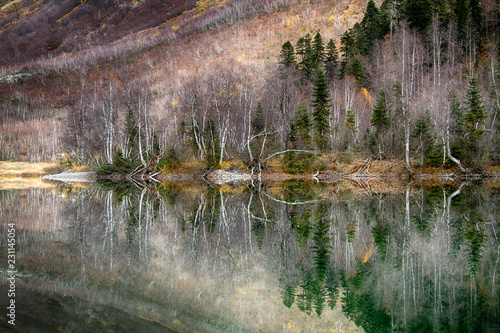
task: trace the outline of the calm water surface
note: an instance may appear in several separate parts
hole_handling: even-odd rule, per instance
[[[493,184],[455,184],[410,187],[400,183],[354,187],[349,184],[316,184],[305,181],[293,181],[282,184],[226,187],[206,186],[189,183],[165,184],[157,188],[141,188],[128,184],[103,184],[86,187],[55,187],[51,189],[0,190],[0,331],[11,332],[366,332],[500,332],[500,292],[499,273],[500,189]],[[13,223],[16,235],[15,326],[8,325],[7,306],[12,298],[8,296],[8,225]]]

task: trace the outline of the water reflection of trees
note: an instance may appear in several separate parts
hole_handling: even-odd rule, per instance
[[[182,232],[190,235],[191,243],[187,257],[192,265],[197,265],[201,257],[212,260],[214,274],[231,278],[236,272],[238,264],[245,257],[248,270],[250,257],[256,250],[272,257],[279,253],[279,259],[270,259],[267,264],[278,269],[283,304],[287,307],[295,306],[307,314],[321,316],[326,306],[333,309],[340,300],[344,313],[367,332],[386,332],[390,330],[411,331],[474,330],[495,326],[498,318],[498,283],[496,278],[497,266],[489,267],[485,263],[485,255],[489,256],[489,261],[498,260],[498,240],[494,229],[497,219],[495,213],[485,214],[485,207],[498,200],[496,195],[487,193],[474,186],[406,188],[404,195],[375,195],[364,198],[354,194],[339,196],[333,200],[321,196],[322,189],[305,180],[285,183],[277,198],[269,193],[265,187],[251,188],[234,195],[215,188],[209,188],[194,199],[178,215]],[[205,242],[201,256],[199,242]]]
[[[159,304],[177,292],[165,286],[185,286],[171,277],[185,274],[207,279],[194,289],[191,303],[213,294],[215,305],[221,290],[241,288],[243,282],[273,279],[280,290],[282,306],[298,310],[316,318],[337,307],[366,332],[409,331],[485,331],[499,329],[499,289],[498,277],[499,245],[496,231],[500,214],[500,196],[494,191],[487,191],[469,184],[428,187],[407,187],[402,194],[373,194],[344,192],[333,195],[331,185],[316,185],[307,181],[293,181],[279,187],[268,185],[229,187],[165,184],[153,190],[125,186],[90,189],[68,194],[64,202],[56,200],[58,195],[30,192],[30,200],[40,204],[18,208],[12,203],[19,198],[9,192],[0,192],[0,202],[6,219],[24,214],[30,218],[49,214],[47,207],[54,207],[53,226],[68,223],[66,239],[58,234],[68,250],[50,274],[63,274],[97,286],[119,288],[123,293],[137,295]],[[24,251],[54,251],[62,243],[54,243],[50,249],[46,239],[38,245],[27,245]],[[144,292],[153,284],[157,292]]]

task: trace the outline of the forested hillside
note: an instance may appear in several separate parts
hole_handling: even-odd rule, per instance
[[[500,46],[499,30],[500,8],[496,1],[459,0],[316,1],[273,0],[261,1],[216,1],[180,2],[184,7],[174,2],[145,1],[130,3],[118,20],[113,8],[126,5],[110,1],[95,2],[92,10],[92,2],[32,2],[31,6],[39,5],[38,14],[29,16],[28,2],[14,1],[2,5],[2,18],[6,23],[0,32],[3,44],[27,22],[31,22],[50,5],[60,10],[46,19],[56,32],[37,30],[21,36],[42,41],[41,32],[46,38],[42,48],[31,42],[18,42],[15,56],[1,68],[0,159],[40,160],[66,158],[81,163],[104,167],[102,172],[129,172],[141,164],[158,166],[164,170],[197,163],[207,168],[234,166],[260,171],[274,159],[280,159],[285,171],[292,173],[312,172],[331,169],[335,159],[356,154],[371,158],[404,160],[408,168],[421,166],[454,167],[463,172],[482,172],[485,166],[500,162],[499,94]],[[95,29],[85,34],[86,43],[78,26],[93,19]],[[159,8],[154,20],[140,20],[152,12],[146,8]],[[59,38],[56,43],[47,43],[48,37]],[[84,8],[88,15],[76,16]],[[73,42],[58,42],[70,38]]]

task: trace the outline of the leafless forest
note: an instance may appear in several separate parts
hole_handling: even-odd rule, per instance
[[[3,2],[2,51],[11,55],[2,58],[0,85],[1,110],[0,121],[0,159],[38,161],[62,158],[97,167],[116,162],[117,156],[130,162],[146,164],[160,158],[168,166],[172,154],[181,161],[197,161],[217,167],[228,161],[238,160],[246,167],[262,168],[265,159],[275,153],[293,149],[320,152],[325,155],[306,168],[323,170],[340,154],[348,157],[353,153],[375,158],[392,158],[404,160],[408,167],[417,165],[454,166],[464,172],[482,171],[485,165],[496,164],[499,158],[498,113],[500,102],[498,83],[499,8],[495,1],[415,1],[310,1],[302,2],[289,0],[245,1],[154,2],[119,3],[111,1],[77,2],[69,1],[23,1]],[[316,121],[307,130],[311,138],[320,132],[324,142],[293,141],[291,131],[301,104],[311,120],[316,119],[314,94],[318,88],[317,75],[320,70],[328,72],[322,130]],[[295,64],[283,65],[283,46],[288,40],[295,49]],[[312,65],[302,42],[323,50]],[[334,44],[336,61],[326,63],[329,40]],[[290,165],[305,152],[286,156]],[[93,22],[86,31],[81,28],[82,22]],[[148,21],[139,19],[147,12],[152,13]],[[319,32],[322,45],[315,38]]]

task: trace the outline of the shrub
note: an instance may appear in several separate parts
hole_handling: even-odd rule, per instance
[[[170,147],[167,151],[166,155],[160,160],[157,167],[158,169],[163,171],[170,170],[174,169],[180,165],[180,162],[177,156],[177,153],[174,147]]]

